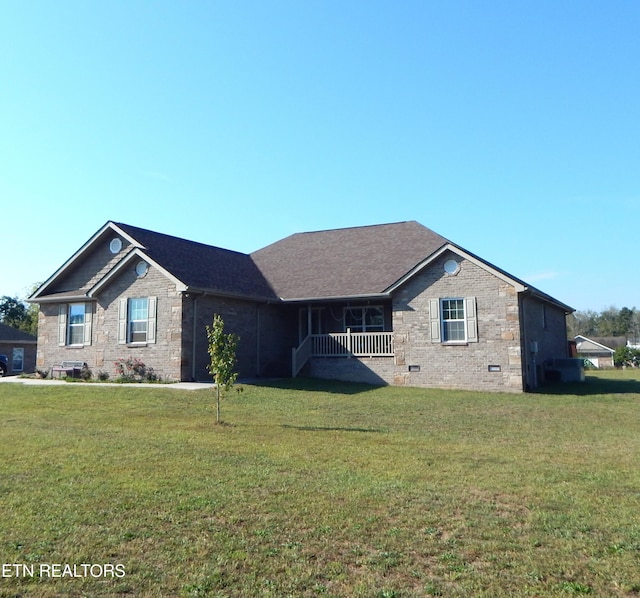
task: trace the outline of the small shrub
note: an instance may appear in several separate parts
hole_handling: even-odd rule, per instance
[[[99,371],[97,376],[99,381],[106,381],[109,379],[110,375],[108,372],[103,371]]]
[[[116,373],[118,376],[118,382],[144,382],[142,381],[153,382],[158,381],[159,378],[152,367],[148,367],[138,358],[129,357],[126,359],[119,359],[114,362]]]
[[[116,372],[119,377],[120,381],[127,382],[132,382],[139,381],[143,378],[146,371],[146,365],[138,358],[129,357],[125,359],[119,359],[114,362]]]
[[[92,371],[88,366],[84,365],[80,373],[80,378],[85,381],[89,381],[92,377]]]

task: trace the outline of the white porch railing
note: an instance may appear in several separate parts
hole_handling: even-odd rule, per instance
[[[393,332],[375,332],[355,333],[347,328],[347,332],[341,333],[319,334],[308,335],[298,348],[292,348],[292,374],[294,378],[310,357],[381,357],[394,355]]]
[[[320,335],[310,335],[313,343],[312,352],[313,356],[333,357],[338,356],[354,357],[393,356],[393,332],[375,332],[355,333],[348,330],[344,333],[335,333]]]

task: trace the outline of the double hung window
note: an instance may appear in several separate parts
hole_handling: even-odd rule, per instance
[[[77,347],[91,344],[92,304],[88,303],[82,303],[60,304],[58,312],[58,346],[73,346]]]
[[[133,343],[146,343],[148,330],[148,298],[136,298],[129,300],[128,307],[128,342]]]
[[[384,309],[380,306],[366,306],[364,307],[347,307],[344,311],[344,324],[345,330],[348,328],[355,332],[379,332],[384,330]]]
[[[157,299],[154,297],[140,297],[136,298],[121,299],[119,303],[118,322],[118,340],[119,344],[142,344],[155,343],[156,337],[156,313]]]
[[[466,325],[464,299],[457,298],[455,299],[442,299],[441,303],[442,317],[442,342],[466,341]]]
[[[82,345],[84,341],[85,308],[85,303],[69,304],[68,321],[68,328],[67,345]]]
[[[478,337],[476,307],[476,297],[451,297],[438,299],[429,299],[429,312],[431,342],[435,343],[462,344],[478,342]]]

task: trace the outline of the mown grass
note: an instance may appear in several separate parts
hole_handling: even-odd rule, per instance
[[[123,578],[0,577],[0,596],[365,596],[627,596],[640,595],[640,376],[628,370],[590,377],[586,385],[562,386],[545,393],[518,395],[373,387],[309,381],[292,381],[247,387],[223,400],[224,426],[216,426],[212,393],[128,387],[1,385],[0,390],[0,563],[121,563],[127,572]]]

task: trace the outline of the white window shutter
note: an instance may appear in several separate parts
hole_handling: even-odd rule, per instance
[[[439,299],[429,299],[429,311],[430,335],[432,344],[441,342],[441,332],[440,309],[440,303]]]
[[[68,308],[66,304],[61,304],[63,305],[59,305],[58,322],[58,346],[66,346],[67,317],[67,310]]]
[[[478,342],[477,316],[476,309],[476,297],[467,297],[465,300],[465,314],[467,333],[467,342]]]
[[[157,297],[148,297],[148,311],[147,334],[147,343],[155,343],[156,341],[157,301]]]
[[[84,345],[91,345],[92,331],[92,318],[93,304],[90,302],[85,303],[84,326]]]
[[[127,299],[120,299],[119,303],[118,316],[118,344],[126,344],[127,340]]]

